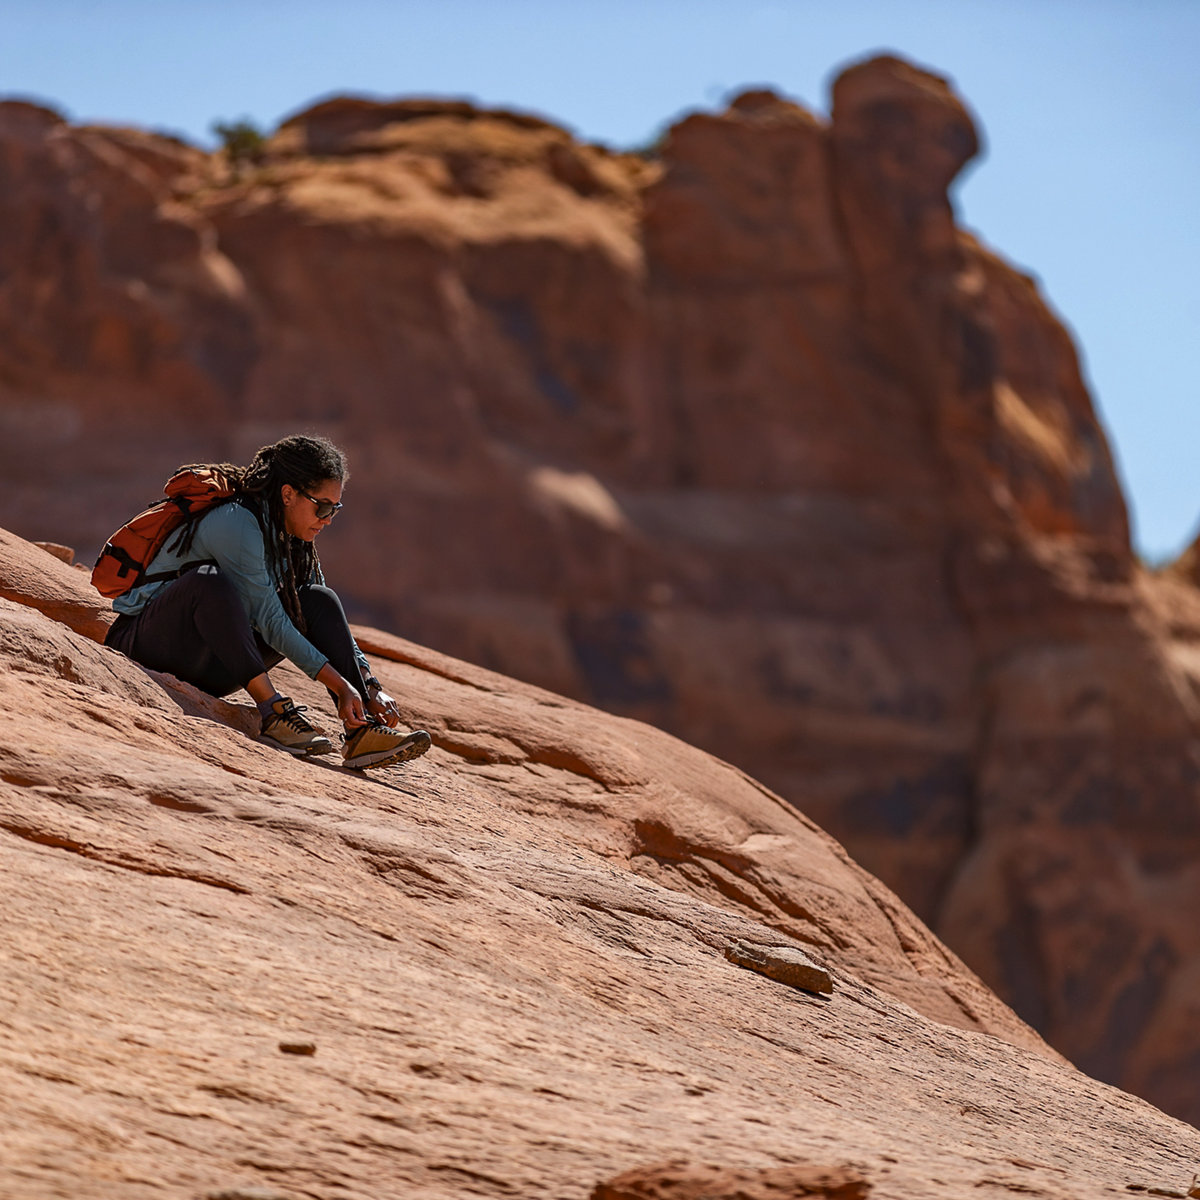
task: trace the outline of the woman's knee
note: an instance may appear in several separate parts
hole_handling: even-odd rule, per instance
[[[345,621],[343,608],[340,599],[334,590],[325,585],[311,584],[300,588],[298,592],[302,611],[307,622],[332,617]]]

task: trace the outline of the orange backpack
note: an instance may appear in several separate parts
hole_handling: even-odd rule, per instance
[[[101,552],[91,575],[91,582],[104,597],[115,598],[147,582],[176,577],[178,572],[160,576],[146,575],[148,566],[173,532],[189,518],[235,495],[235,490],[227,474],[210,468],[181,469],[163,486],[166,499],[157,502],[133,518],[112,535]]]

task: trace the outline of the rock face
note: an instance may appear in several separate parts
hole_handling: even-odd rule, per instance
[[[356,630],[386,686],[433,735],[435,748],[419,763],[363,776],[325,763],[296,761],[249,739],[251,705],[216,701],[138,666],[45,614],[48,591],[75,628],[90,628],[93,608],[77,574],[40,549],[7,534],[0,543],[0,886],[5,916],[0,937],[0,1192],[7,1200],[220,1198],[546,1196],[583,1200],[983,1195],[1004,1192],[1058,1198],[1186,1188],[1200,1154],[1195,1130],[1069,1066],[994,996],[885,888],[797,810],[736,769],[661,733],[367,628]],[[728,963],[722,951],[737,942],[801,947],[834,977],[830,996],[799,991]],[[286,688],[331,719],[318,685],[285,671]]]
[[[675,733],[752,772],[844,842],[1056,1046],[1086,1070],[1196,1122],[1200,1034],[1193,1001],[1200,829],[1197,601],[1187,575],[1151,580],[1134,564],[1121,492],[1069,338],[1029,280],[956,227],[946,189],[978,147],[972,118],[944,80],[889,57],[851,67],[836,82],[829,122],[767,92],[746,93],[722,115],[692,115],[673,127],[656,161],[585,146],[541,119],[444,102],[332,100],[295,116],[270,139],[263,163],[234,176],[220,162],[152,134],[70,127],[46,109],[0,104],[0,430],[11,451],[4,520],[21,535],[76,545],[85,557],[183,461],[247,458],[259,444],[307,427],[341,440],[355,467],[345,510],[322,552],[357,618]]]

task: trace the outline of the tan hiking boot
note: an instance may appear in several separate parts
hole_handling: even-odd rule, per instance
[[[264,720],[259,740],[267,744],[297,756],[310,756],[331,753],[334,748],[332,741],[309,723],[302,715],[306,710],[306,706],[296,706],[290,698],[285,697],[275,701],[272,707],[274,715]]]
[[[360,769],[387,766],[407,761],[422,755],[431,747],[430,735],[424,729],[406,733],[378,722],[371,722],[346,735],[342,751],[345,768]]]

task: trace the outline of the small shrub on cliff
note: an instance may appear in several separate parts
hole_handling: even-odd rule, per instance
[[[212,130],[221,141],[225,155],[232,168],[235,179],[240,177],[243,168],[260,164],[265,157],[265,138],[259,129],[246,118],[238,121],[229,123],[218,121],[213,123]]]

